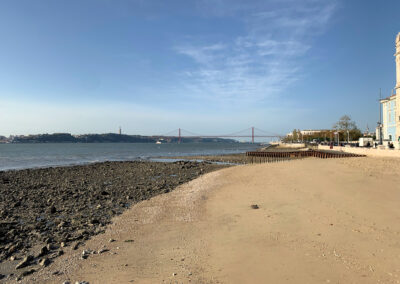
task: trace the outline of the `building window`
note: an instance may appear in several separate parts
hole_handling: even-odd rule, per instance
[[[392,135],[389,135],[389,140],[392,140]]]

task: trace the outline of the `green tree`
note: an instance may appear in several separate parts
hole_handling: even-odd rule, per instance
[[[357,126],[355,122],[351,120],[351,117],[347,115],[343,115],[339,120],[339,121],[334,124],[333,128],[334,130],[339,132],[341,137],[339,138],[344,140],[346,138],[350,140],[358,140],[358,138],[362,136],[362,135],[361,131],[357,128]]]
[[[296,129],[294,129],[292,133],[292,137],[293,141],[297,141],[298,139],[298,134]]]

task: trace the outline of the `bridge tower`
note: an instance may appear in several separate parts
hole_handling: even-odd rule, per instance
[[[254,145],[254,127],[252,127],[252,142]]]
[[[178,131],[178,142],[180,145],[181,141],[181,128],[179,128]]]

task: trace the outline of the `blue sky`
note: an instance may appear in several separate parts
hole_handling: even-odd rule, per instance
[[[379,107],[377,101],[380,87],[384,96],[388,96],[395,85],[394,41],[400,27],[398,16],[400,0],[375,1],[369,0],[276,0],[250,1],[221,0],[165,1],[137,0],[37,0],[1,0],[0,8],[0,135],[65,132],[77,133],[116,132],[119,126],[128,134],[163,134],[179,127],[203,134],[228,133],[254,126],[271,132],[284,134],[293,129],[328,128],[343,114],[349,114],[363,130],[367,124],[373,129],[378,119]]]

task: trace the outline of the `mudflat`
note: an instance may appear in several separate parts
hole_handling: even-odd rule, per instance
[[[136,204],[119,216],[115,217],[104,233],[96,236],[86,242],[82,248],[88,253],[96,251],[85,259],[81,259],[82,251],[75,251],[67,247],[64,255],[58,258],[48,267],[23,279],[23,283],[62,283],[66,281],[87,281],[91,283],[352,283],[399,283],[400,278],[400,160],[371,158],[327,159],[311,158],[278,163],[236,166],[209,173],[179,187],[173,191]]]

